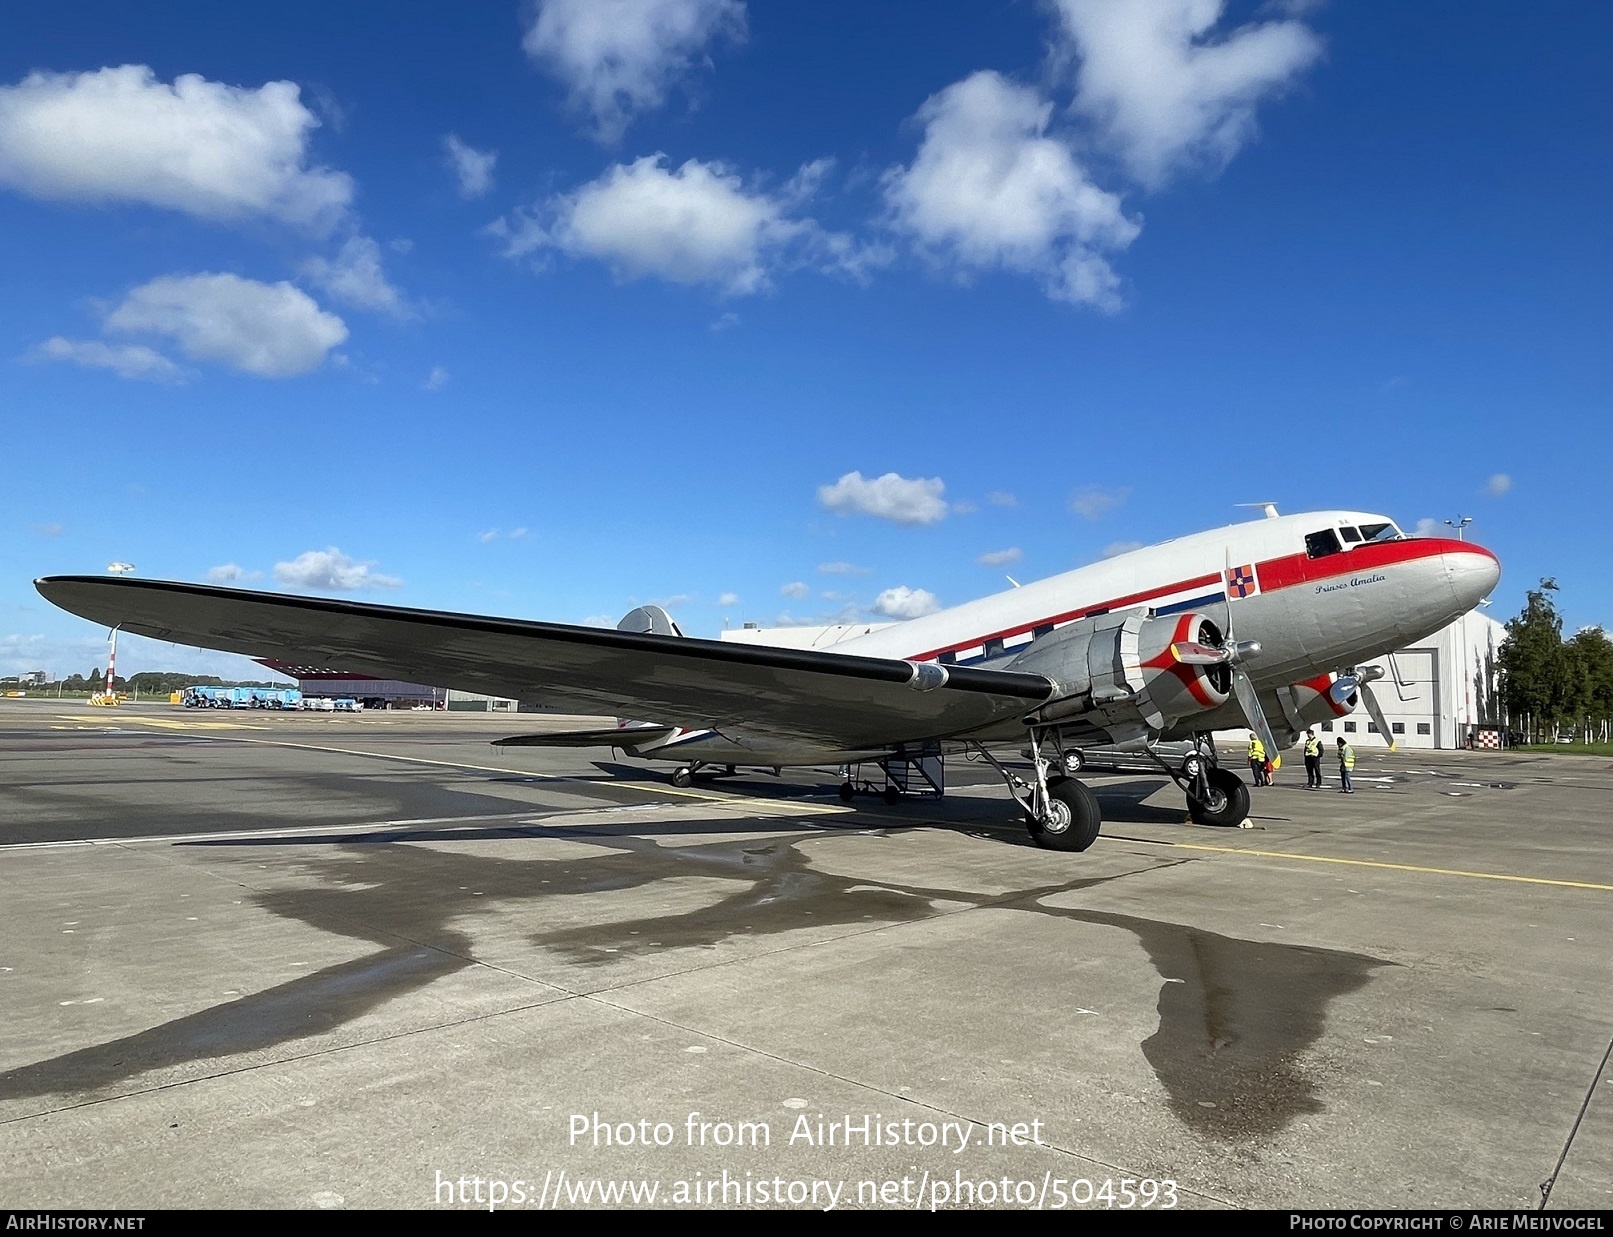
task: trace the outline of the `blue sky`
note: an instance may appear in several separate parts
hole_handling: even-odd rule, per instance
[[[734,0],[550,0],[542,5],[281,5],[251,15],[200,3],[7,12],[0,41],[0,406],[12,463],[0,505],[0,671],[84,672],[101,661],[105,634],[39,600],[32,578],[132,562],[141,574],[571,622],[608,622],[642,601],[663,601],[693,635],[731,625],[912,615],[1156,540],[1241,519],[1237,502],[1387,511],[1408,528],[1465,515],[1506,571],[1491,614],[1509,617],[1539,576],[1556,576],[1568,627],[1613,621],[1604,539],[1609,450],[1609,71],[1613,10],[1584,4],[1225,4],[1196,0],[766,6]],[[234,670],[235,660],[138,643],[121,652],[120,669]]]

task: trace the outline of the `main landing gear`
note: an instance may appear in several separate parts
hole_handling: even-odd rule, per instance
[[[1185,756],[1178,768],[1172,768],[1150,750],[1150,755],[1184,792],[1190,817],[1196,824],[1218,827],[1238,827],[1248,816],[1251,803],[1249,789],[1237,775],[1215,764],[1211,751],[1199,746]]]
[[[995,768],[1022,809],[1029,833],[1037,845],[1047,849],[1074,852],[1087,850],[1098,838],[1102,821],[1100,808],[1090,788],[1070,774],[1079,770],[1083,762],[1078,751],[1064,752],[1057,730],[1031,728],[1029,753],[1036,781],[1029,782],[1001,764],[983,745],[974,745],[976,752]],[[1053,753],[1044,752],[1044,744],[1051,743]]]

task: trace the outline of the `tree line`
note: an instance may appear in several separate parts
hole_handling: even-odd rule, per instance
[[[166,696],[187,686],[235,686],[280,688],[288,685],[282,681],[226,681],[211,675],[198,675],[170,672],[140,672],[129,676],[116,675],[113,687],[117,693],[142,696]],[[107,688],[103,671],[96,667],[87,675],[74,674],[65,678],[40,685],[28,684],[30,692],[41,694],[99,694]]]
[[[1554,579],[1545,578],[1538,589],[1528,591],[1524,611],[1506,624],[1507,636],[1498,653],[1499,693],[1509,727],[1523,733],[1529,742],[1551,742],[1568,733],[1583,741],[1608,741],[1613,732],[1613,644],[1599,627],[1587,627],[1565,641],[1562,635],[1562,619],[1551,596],[1559,590]]]

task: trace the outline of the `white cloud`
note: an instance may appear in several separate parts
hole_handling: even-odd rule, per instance
[[[1503,496],[1511,490],[1513,482],[1509,474],[1498,473],[1491,476],[1488,480],[1485,487],[1486,491],[1490,496],[1497,497]]]
[[[522,43],[528,55],[545,66],[570,89],[574,105],[590,114],[597,137],[608,142],[618,139],[636,113],[659,107],[672,87],[701,59],[708,44],[721,39],[744,40],[746,29],[743,0],[541,0],[535,18]]]
[[[1095,487],[1083,487],[1072,495],[1069,505],[1071,511],[1089,520],[1096,520],[1108,511],[1122,504],[1129,495],[1130,491],[1129,487],[1122,487],[1111,490],[1105,490]]]
[[[98,203],[123,201],[179,210],[204,219],[224,222],[259,216],[322,231],[348,211],[354,184],[346,174],[307,165],[309,134],[320,122],[300,101],[298,85],[288,81],[270,82],[255,90],[210,82],[195,74],[180,76],[170,85],[158,81],[147,66],[129,65],[76,74],[32,73],[15,86],[0,87],[0,181],[37,198]]]
[[[450,373],[441,366],[434,366],[423,385],[424,389],[430,392],[437,392],[443,390],[450,379]]]
[[[305,293],[286,282],[269,285],[227,273],[161,277],[133,290],[106,318],[105,328],[113,333],[169,336],[191,360],[216,362],[263,377],[288,377],[318,368],[330,350],[349,337],[343,320],[323,310]]]
[[[840,514],[862,514],[890,520],[903,525],[928,525],[944,519],[948,508],[942,497],[945,487],[941,478],[907,479],[893,472],[871,480],[854,471],[843,476],[833,485],[820,486],[817,494],[820,504]]]
[[[821,563],[817,569],[820,573],[832,574],[867,575],[872,569],[841,561]]]
[[[456,134],[449,134],[443,139],[448,165],[455,175],[460,196],[468,200],[485,196],[493,187],[493,170],[497,160],[497,153],[492,151],[480,151],[466,144]]]
[[[499,219],[489,231],[505,240],[505,255],[513,258],[554,249],[575,258],[594,258],[607,264],[619,280],[652,276],[679,284],[712,284],[731,296],[765,291],[776,268],[805,265],[858,277],[880,257],[845,236],[827,233],[812,220],[792,217],[789,212],[801,203],[789,188],[777,196],[746,187],[738,174],[724,164],[691,159],[674,170],[660,153],[613,167],[596,180],[550,200],[538,213],[517,210],[510,220]]]
[[[342,303],[387,314],[400,319],[412,318],[414,313],[401,294],[387,279],[382,267],[379,244],[371,238],[361,235],[352,237],[344,243],[333,261],[317,257],[305,261],[300,268],[301,274]]]
[[[143,345],[110,345],[99,341],[71,340],[58,336],[46,341],[30,352],[30,359],[73,363],[84,367],[111,369],[122,378],[171,383],[183,383],[186,377],[184,370],[156,350]]]
[[[718,605],[724,607],[730,607],[739,604],[740,598],[736,593],[730,592],[725,592],[720,595],[717,600]]]
[[[283,585],[319,591],[347,591],[397,588],[403,583],[400,579],[374,572],[375,563],[355,561],[333,546],[321,551],[307,551],[290,561],[276,563],[274,570],[275,579]]]
[[[977,560],[981,565],[990,566],[999,566],[1008,565],[1020,561],[1024,554],[1018,547],[1011,547],[1003,550],[984,553]]]
[[[235,563],[230,563],[210,568],[207,574],[208,581],[217,584],[226,584],[239,583],[257,580],[262,577],[262,572],[246,570]]]
[[[1050,298],[1112,310],[1120,307],[1119,280],[1103,255],[1128,247],[1141,228],[1124,214],[1118,197],[1094,186],[1065,143],[1046,134],[1053,105],[1031,88],[1015,85],[996,72],[980,71],[932,96],[918,111],[926,133],[912,164],[886,173],[885,196],[893,226],[912,237],[923,252],[965,274],[1001,268],[1038,277]]]
[[[37,523],[31,526],[33,532],[39,535],[49,537],[60,537],[64,531],[64,527],[59,523],[51,522],[47,523]]]
[[[782,596],[794,599],[801,599],[807,597],[811,592],[811,587],[804,582],[796,581],[782,586],[779,591]]]
[[[938,612],[940,607],[935,595],[924,589],[912,589],[906,586],[897,586],[880,592],[874,603],[874,609],[879,613],[896,619],[911,619]]]
[[[1432,517],[1419,519],[1413,531],[1412,535],[1416,537],[1437,537],[1445,535],[1441,521]]]
[[[1218,170],[1250,139],[1255,129],[1254,110],[1262,98],[1280,91],[1322,55],[1322,41],[1300,21],[1280,20],[1244,26],[1229,32],[1215,31],[1225,8],[1224,0],[1053,0],[1078,65],[1075,110],[1095,122],[1104,144],[1120,156],[1133,176],[1146,185],[1159,186],[1175,169],[1192,163]]]
[[[118,646],[118,673],[121,678],[145,671],[215,675],[228,681],[282,681],[284,677],[245,657],[157,641],[125,632],[120,635]],[[16,674],[42,669],[63,678],[76,674],[87,675],[91,669],[104,670],[108,643],[103,635],[56,640],[40,634],[0,635],[0,674]]]
[[[486,530],[478,534],[478,541],[484,544],[488,544],[498,539],[500,535],[500,529],[494,529]]]
[[[1101,554],[1102,558],[1109,558],[1134,551],[1142,548],[1143,543],[1133,540],[1122,540],[1110,543],[1102,549]]]
[[[987,495],[987,500],[991,505],[1006,507],[1018,507],[1018,499],[1012,492],[994,491]]]

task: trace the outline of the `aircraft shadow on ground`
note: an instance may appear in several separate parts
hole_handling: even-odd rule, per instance
[[[1001,897],[818,871],[800,845],[825,833],[799,822],[720,818],[661,825],[416,830],[343,837],[333,830],[329,849],[300,860],[298,878],[315,877],[318,886],[262,890],[250,895],[260,908],[325,933],[372,942],[374,952],[115,1040],[0,1073],[0,1101],[55,1094],[100,1099],[139,1074],[254,1053],[333,1033],[385,1003],[478,963],[471,925],[493,905],[525,905],[540,925],[545,904],[577,895],[644,889],[641,905],[665,904],[653,891],[665,881],[703,876],[732,882],[732,890],[708,905],[625,920],[531,930],[529,945],[567,964],[563,976],[531,976],[569,993],[610,986],[621,963],[677,949],[712,948],[799,930],[916,922],[973,904],[1069,922],[1072,956],[1081,955],[1080,935],[1094,928],[1130,931],[1143,946],[1160,978],[1158,1030],[1140,1045],[1183,1125],[1229,1141],[1267,1136],[1322,1106],[1303,1058],[1320,1035],[1330,1002],[1363,986],[1382,960],[1349,952],[1244,940],[1186,925],[1111,912],[1047,905],[1048,899],[1199,859],[1141,859],[1125,873],[1061,880]],[[557,858],[488,857],[401,842],[521,839],[535,835],[587,842],[607,853]],[[265,839],[184,843],[250,854],[255,874]],[[1061,1010],[1101,999],[1098,993],[1049,993]],[[688,833],[705,840],[668,848],[654,839]],[[1068,872],[1067,857],[1049,855],[1050,866]],[[309,845],[304,835],[279,844]]]

